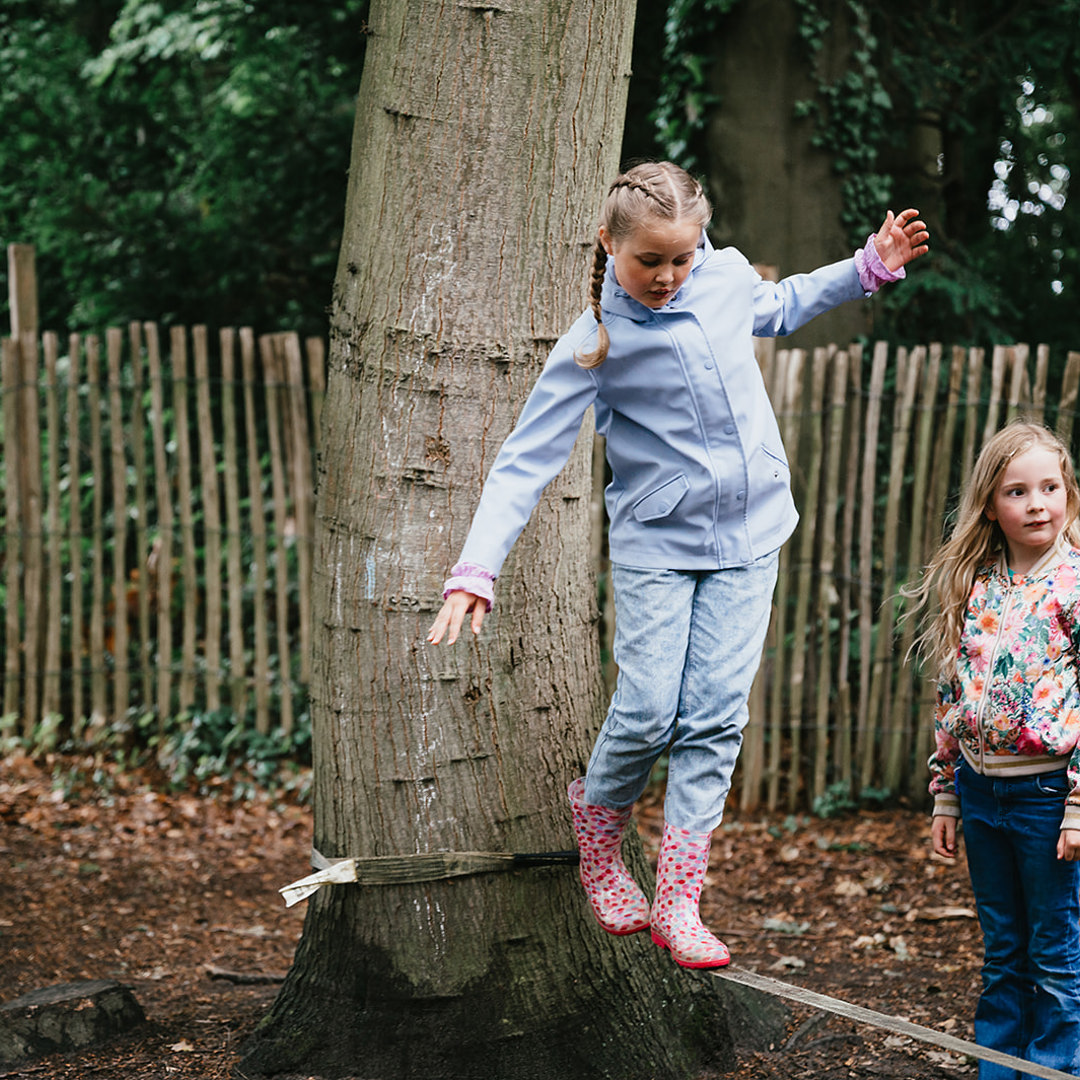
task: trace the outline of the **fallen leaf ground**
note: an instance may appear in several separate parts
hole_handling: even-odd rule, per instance
[[[9,757],[0,766],[0,1005],[39,987],[84,979],[115,979],[131,987],[147,1015],[146,1024],[96,1050],[45,1058],[0,1071],[8,1079],[207,1080],[237,1076],[238,1046],[269,1007],[301,933],[305,907],[285,909],[276,889],[306,872],[311,833],[309,809],[264,795],[241,802],[159,790],[147,776],[74,759]],[[929,857],[925,814],[894,808],[822,819],[732,812],[714,840],[702,916],[728,943],[738,966],[970,1040],[981,944],[965,870]],[[788,1029],[773,1051],[741,1055],[731,1077],[742,1080],[975,1077],[974,1063],[927,1044],[793,1004]],[[637,820],[648,853],[655,858],[661,823],[656,797],[644,799]]]

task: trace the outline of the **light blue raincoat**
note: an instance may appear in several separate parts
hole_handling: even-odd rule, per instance
[[[612,562],[643,568],[713,570],[743,566],[777,549],[793,532],[798,519],[790,489],[790,472],[777,423],[753,350],[752,337],[792,333],[822,311],[865,295],[853,258],[773,283],[762,279],[743,255],[733,248],[714,250],[706,238],[680,291],[662,309],[649,309],[618,287],[610,259],[602,296],[603,320],[612,341],[608,357],[599,368],[584,370],[573,357],[595,347],[596,323],[591,311],[584,312],[554,347],[512,431],[501,448],[488,475],[460,560],[498,572],[546,487],[566,463],[587,407],[594,404],[597,429],[605,438],[612,479],[604,492],[610,522],[609,549]]]

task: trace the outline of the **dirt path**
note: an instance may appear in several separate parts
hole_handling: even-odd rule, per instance
[[[310,810],[265,799],[240,803],[152,791],[144,776],[124,775],[92,762],[58,760],[43,766],[18,756],[0,762],[0,970],[0,1003],[42,986],[88,978],[115,979],[131,986],[149,1018],[146,1025],[93,1053],[47,1058],[0,1074],[7,1077],[126,1080],[215,1080],[233,1075],[238,1045],[269,1007],[278,985],[241,980],[284,975],[303,926],[304,906],[286,910],[275,890],[308,870]],[[820,819],[732,815],[716,835],[703,908],[704,919],[728,942],[737,965],[970,1040],[981,945],[965,870],[929,858],[924,814],[894,810]],[[974,1064],[929,1046],[794,1005],[784,1043],[772,1052],[743,1056],[730,1076],[738,1080],[974,1077]],[[643,802],[638,825],[653,857],[661,824],[655,801]]]

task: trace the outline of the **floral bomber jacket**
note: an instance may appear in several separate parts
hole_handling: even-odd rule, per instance
[[[935,750],[929,761],[935,815],[961,816],[953,775],[960,754],[975,771],[988,776],[1033,775],[1067,767],[1070,788],[1061,828],[1080,828],[1080,661],[1080,550],[1061,544],[1026,575],[1011,577],[1004,561],[978,571],[968,602],[955,676],[938,684],[935,718]]]

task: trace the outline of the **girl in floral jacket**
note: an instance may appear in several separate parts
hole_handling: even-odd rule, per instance
[[[932,840],[936,854],[955,857],[958,820],[962,819],[969,870],[984,938],[983,990],[974,1017],[978,1043],[1074,1075],[1080,1075],[1080,900],[1080,688],[1078,654],[1080,643],[1080,495],[1068,449],[1042,425],[1019,421],[994,435],[980,453],[953,532],[912,594],[922,606],[934,593],[939,609],[920,641],[938,677],[934,752],[929,761],[934,802]],[[1020,1080],[1016,1070],[982,1061],[979,1080]]]

